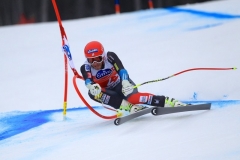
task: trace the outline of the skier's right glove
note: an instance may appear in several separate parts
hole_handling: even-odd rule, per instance
[[[100,94],[101,92],[101,86],[97,83],[93,83],[95,84],[88,84],[87,87],[92,95],[96,96]]]
[[[122,93],[126,96],[127,96],[133,92],[133,88],[134,89],[132,84],[127,80],[123,80],[122,83]]]

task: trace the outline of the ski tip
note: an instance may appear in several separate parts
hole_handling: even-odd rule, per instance
[[[235,67],[233,67],[233,70],[237,70],[237,68]]]

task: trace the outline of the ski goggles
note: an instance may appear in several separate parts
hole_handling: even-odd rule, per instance
[[[101,63],[103,60],[103,56],[100,56],[92,58],[87,58],[88,63],[92,64],[96,62],[97,63]]]

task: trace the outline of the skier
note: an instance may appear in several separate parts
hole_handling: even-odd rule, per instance
[[[130,114],[141,110],[147,108],[143,105],[148,105],[162,107],[169,107],[184,106],[188,105],[172,98],[166,97],[162,95],[156,95],[149,93],[140,93],[137,88],[134,88],[135,84],[130,78],[128,73],[118,56],[113,52],[110,51],[106,52],[103,46],[100,42],[96,41],[92,41],[87,43],[84,49],[84,53],[86,58],[85,62],[80,68],[82,75],[85,81],[85,85],[89,90],[88,94],[92,100],[105,104],[117,109],[118,115],[122,116],[125,110]]]

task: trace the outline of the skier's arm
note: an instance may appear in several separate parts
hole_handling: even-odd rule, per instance
[[[129,81],[129,76],[127,71],[124,67],[121,61],[118,57],[114,52],[108,52],[107,55],[108,61],[113,65],[115,69],[118,73],[122,81],[122,93],[126,96],[127,96],[133,92],[133,86]]]
[[[128,72],[127,71],[124,67],[121,61],[117,55],[113,52],[108,52],[107,54],[107,58],[109,62],[113,65],[115,69],[118,73],[122,81],[123,80],[128,80],[129,78]]]
[[[90,65],[86,64],[83,64],[80,68],[80,70],[82,74],[83,78],[85,81],[85,85],[92,84],[94,83],[92,78],[91,69]]]

